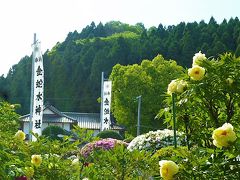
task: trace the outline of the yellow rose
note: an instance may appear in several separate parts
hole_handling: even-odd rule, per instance
[[[177,88],[177,80],[172,80],[168,86],[167,93],[167,94],[171,95],[171,94],[176,92]]]
[[[42,159],[41,155],[32,155],[31,159],[31,163],[35,165],[36,166],[40,166],[41,162],[42,164]]]
[[[191,79],[195,80],[199,80],[203,79],[205,73],[205,69],[197,65],[193,66],[192,68],[188,69],[188,74],[191,78]]]
[[[179,93],[182,93],[187,85],[187,82],[183,80],[181,80],[175,79],[177,80],[172,80],[168,86],[167,94],[172,95],[172,93],[177,93],[175,92]]]
[[[192,66],[199,65],[200,62],[207,59],[204,53],[203,55],[200,50],[199,52],[195,54],[193,58],[193,62]]]
[[[229,123],[225,123],[223,126],[218,128],[213,131],[212,137],[214,140],[213,139],[213,144],[218,147],[225,147],[229,146],[229,143],[234,142],[237,138],[235,132],[233,130],[233,126]]]
[[[16,133],[14,137],[17,139],[21,141],[25,140],[26,137],[24,132],[22,130],[18,130],[18,132]]]
[[[173,179],[173,176],[178,173],[179,169],[178,165],[175,162],[167,160],[161,160],[160,162],[159,160],[160,170],[160,174],[162,178],[166,180],[170,180]]]

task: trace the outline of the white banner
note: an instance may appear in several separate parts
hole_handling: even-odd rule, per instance
[[[32,104],[32,131],[33,133],[37,133],[40,136],[42,133],[42,127],[43,109],[43,105],[44,77],[43,60],[41,52],[40,44],[41,43],[37,42],[33,44],[33,62],[34,64],[32,73],[34,73],[33,76],[33,99],[31,99],[33,103]],[[32,137],[32,141],[36,141],[36,139],[33,135]]]
[[[101,122],[101,131],[106,130],[108,130],[109,129],[111,124],[110,115],[111,98],[112,81],[104,81],[103,84],[103,90],[102,105],[103,108],[102,109],[101,115],[102,113]]]

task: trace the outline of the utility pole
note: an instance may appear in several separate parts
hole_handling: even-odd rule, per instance
[[[138,113],[137,126],[137,136],[141,135],[140,134],[140,117],[141,111],[140,113],[141,107],[141,95],[135,98],[138,99]]]

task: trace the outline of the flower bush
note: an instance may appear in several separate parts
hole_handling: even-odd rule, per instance
[[[111,138],[105,138],[107,139],[103,139],[91,142],[87,144],[80,150],[80,154],[84,156],[84,157],[88,157],[94,150],[102,149],[104,150],[108,150],[112,149],[117,145],[121,144],[122,145],[127,146],[128,144],[123,141]]]
[[[169,160],[174,162],[179,166],[179,171],[174,177],[177,179],[239,179],[240,175],[239,159],[240,149],[239,131],[240,127],[239,121],[240,115],[238,99],[240,98],[240,92],[239,79],[240,73],[238,69],[240,63],[240,59],[231,54],[226,54],[222,55],[217,59],[207,59],[205,55],[200,52],[193,57],[193,67],[188,69],[188,76],[179,77],[186,81],[188,85],[186,90],[180,94],[176,94],[176,120],[177,130],[185,132],[187,143],[187,147],[181,147],[176,148],[164,147],[156,152],[154,156],[161,160]],[[172,128],[172,96],[167,96],[165,101],[166,105],[164,109],[160,110],[159,117],[165,116],[165,123]]]
[[[70,153],[75,151],[78,149],[79,143],[78,141],[74,142],[69,141],[70,137],[64,137],[63,142],[57,141],[51,141],[46,138],[42,136],[38,137],[36,142],[25,141],[25,133],[19,130],[18,131],[19,123],[18,115],[15,113],[15,109],[11,105],[5,102],[0,102],[0,135],[1,139],[0,144],[0,157],[1,161],[0,172],[0,179],[8,180],[19,179],[50,179],[48,180],[55,179],[77,179],[81,173],[76,169],[72,168],[72,161],[68,158],[71,154]],[[79,136],[84,137],[84,133],[80,134],[79,132]],[[55,153],[57,155],[52,155]]]
[[[173,135],[174,134],[173,130],[165,129],[163,130],[151,131],[145,134],[140,135],[133,139],[129,144],[127,148],[128,149],[131,151],[134,150],[143,150],[150,151],[154,153],[157,150],[163,147],[170,146],[174,144]],[[178,144],[180,144],[180,136],[182,136],[182,134],[178,132],[177,131],[178,140]]]
[[[240,104],[237,102],[240,97],[240,80],[239,82],[240,71],[235,67],[238,67],[240,63],[240,59],[229,53],[222,55],[216,59],[207,57],[203,54],[196,53],[192,61],[198,61],[193,63],[193,67],[188,69],[190,73],[190,79],[187,72],[181,79],[187,81],[187,88],[183,93],[179,94],[176,93],[176,124],[178,131],[185,132],[187,143],[189,147],[195,145],[211,147],[213,144],[211,132],[225,123],[231,123],[235,128],[239,128],[239,123],[236,123],[240,117],[240,110],[239,112]],[[172,113],[171,109],[172,103],[172,97],[168,95],[165,101],[165,106],[159,112],[157,117],[165,119],[164,123],[172,128]],[[196,78],[194,72],[195,67],[199,68],[198,71]],[[204,73],[199,70],[203,68]]]

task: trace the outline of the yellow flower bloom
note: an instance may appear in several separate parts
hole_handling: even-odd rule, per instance
[[[32,155],[31,159],[31,163],[35,165],[36,166],[40,166],[41,162],[42,164],[42,159],[41,155]]]
[[[193,66],[192,68],[188,69],[188,74],[191,78],[191,79],[195,80],[199,80],[203,79],[205,73],[205,69],[197,65]]]
[[[21,141],[25,140],[26,137],[24,132],[22,130],[18,130],[18,132],[16,133],[14,137],[17,139]]]
[[[160,173],[161,177],[165,180],[169,180],[173,179],[173,176],[178,173],[179,169],[178,165],[175,162],[167,160],[161,160],[160,162],[159,160],[160,169]]]
[[[176,92],[177,88],[177,81],[176,80],[172,80],[168,86],[167,93],[167,94],[171,95],[171,94]]]
[[[212,137],[214,140],[213,139],[213,144],[218,147],[225,147],[229,146],[229,143],[234,142],[237,138],[235,132],[233,130],[233,126],[229,123],[225,123],[223,126],[218,128],[213,131]]]
[[[203,55],[200,50],[199,52],[195,54],[193,58],[193,62],[192,66],[199,65],[200,62],[207,59],[204,53]]]
[[[175,79],[177,80],[172,80],[168,86],[167,93],[167,94],[172,95],[172,93],[177,93],[175,92],[179,93],[182,93],[187,85],[187,82],[183,80],[181,80]]]

